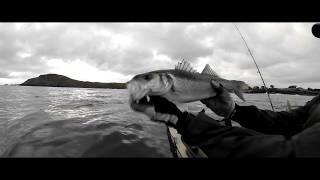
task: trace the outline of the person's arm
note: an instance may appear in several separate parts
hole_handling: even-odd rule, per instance
[[[235,108],[236,111],[232,119],[237,122],[242,126],[248,128],[267,134],[280,134],[289,137],[297,133],[302,130],[303,126],[307,119],[314,106],[320,104],[320,96],[318,95],[310,101],[303,106],[293,110],[289,111],[274,112],[269,110],[261,110],[254,106],[242,106],[236,105]]]
[[[182,138],[187,144],[200,147],[205,152],[208,157],[287,157],[320,157],[320,141],[318,140],[320,136],[320,124],[312,127],[290,138],[287,138],[282,135],[267,135],[248,129],[237,127],[229,127],[221,125],[213,119],[201,112],[196,116],[185,112],[183,114],[183,118],[179,119],[176,127]]]
[[[235,104],[229,93],[220,85],[213,82],[211,82],[213,90],[217,92],[217,96],[201,101],[209,108],[217,114],[221,116],[228,117],[232,115],[231,119],[237,122],[242,126],[248,128],[264,133],[269,134],[279,134],[287,136],[291,136],[298,132],[302,129],[303,125],[309,116],[309,112],[312,108],[314,104],[319,104],[319,96],[316,97],[304,106],[294,110],[288,112],[284,111],[279,112],[275,112],[268,110],[263,110],[259,109],[255,106],[240,106]],[[236,112],[233,114],[234,108]]]

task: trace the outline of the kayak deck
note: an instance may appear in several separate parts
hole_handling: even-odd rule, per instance
[[[207,158],[207,156],[199,147],[195,147],[187,145],[181,138],[181,136],[177,131],[176,129],[171,127],[167,127],[168,138],[170,145],[171,150],[175,158]]]

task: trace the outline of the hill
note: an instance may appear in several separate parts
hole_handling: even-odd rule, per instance
[[[120,89],[125,89],[127,84],[123,83],[105,83],[95,82],[81,81],[75,80],[65,76],[56,74],[44,74],[46,75],[41,75],[38,77],[29,79],[20,85],[23,86],[39,86],[58,87],[69,87],[88,88],[101,88]]]

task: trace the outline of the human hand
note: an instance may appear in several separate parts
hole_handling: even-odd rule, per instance
[[[217,92],[217,95],[214,97],[202,100],[200,101],[204,104],[214,112],[218,115],[221,116],[225,117],[229,117],[233,111],[235,107],[235,103],[230,95],[226,89],[219,83],[219,84],[214,81],[211,81],[211,85],[213,90]]]
[[[180,117],[182,117],[182,112],[178,109],[176,105],[164,98],[159,96],[150,96],[150,101],[148,102],[146,97],[142,98],[139,102],[140,103],[134,102],[129,102],[132,109],[138,112],[140,112],[148,116],[152,121],[161,122],[167,124],[167,125],[176,126],[177,122]]]

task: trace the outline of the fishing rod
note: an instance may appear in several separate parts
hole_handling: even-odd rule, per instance
[[[246,41],[241,32],[235,23],[232,24],[235,26],[235,27],[237,31],[238,31],[248,50],[250,55],[251,56],[256,67],[260,76],[264,86],[266,88],[266,92],[271,106],[273,111],[274,111],[274,109],[269,93],[268,89],[265,83],[259,68],[251,51]]]

